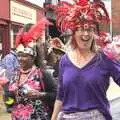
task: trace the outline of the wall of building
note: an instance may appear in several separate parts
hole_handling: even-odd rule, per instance
[[[113,29],[113,34],[114,36],[120,34],[120,7],[119,0],[112,0],[112,21],[113,25],[112,23]]]
[[[31,23],[36,24],[44,13],[42,8],[38,6],[26,1],[27,0],[0,0],[0,54],[1,52],[2,51],[4,55],[8,53],[10,49],[14,47],[15,39],[16,34],[18,31],[23,25],[27,23]]]
[[[9,20],[9,0],[0,0],[0,18],[8,20],[7,19]]]
[[[3,53],[7,54],[9,50],[9,21],[10,23],[9,19],[10,17],[9,13],[9,9],[10,5],[9,4],[9,0],[0,0],[0,54],[4,54]]]

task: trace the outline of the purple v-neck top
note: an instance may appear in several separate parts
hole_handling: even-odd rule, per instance
[[[62,57],[59,66],[59,83],[58,88],[57,99],[62,101],[63,103],[62,110],[67,113],[71,113],[76,112],[83,111],[91,109],[97,109],[101,112],[102,112],[106,119],[107,120],[112,120],[109,109],[109,103],[106,97],[106,92],[109,86],[109,82],[110,75],[119,86],[120,84],[120,63],[116,61],[114,61],[110,59],[102,52],[100,52],[87,64],[84,67],[80,68],[74,65],[66,54],[63,56]]]

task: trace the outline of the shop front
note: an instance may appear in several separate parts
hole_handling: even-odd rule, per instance
[[[13,0],[14,1],[10,1],[10,13],[11,27],[10,32],[11,44],[11,48],[14,48],[15,46],[15,40],[16,34],[23,25],[29,23],[35,24],[37,21],[37,14],[36,9],[33,8],[23,4],[23,3],[18,2]]]
[[[8,29],[9,31],[8,25],[5,25],[1,24],[0,27],[0,59],[6,54],[9,52],[9,46],[10,48],[9,44],[9,40],[8,35],[9,37],[9,33]]]
[[[10,47],[9,44],[9,0],[1,0],[0,3],[0,59],[1,57],[2,56],[8,53]]]
[[[26,1],[27,0],[2,0],[0,3],[0,57],[2,53],[3,55],[3,56],[7,54],[10,50],[10,49],[15,47],[15,40],[16,34],[19,30],[19,29],[23,27],[24,24],[30,23],[34,24],[37,23],[37,22],[44,13],[42,8],[38,6]]]

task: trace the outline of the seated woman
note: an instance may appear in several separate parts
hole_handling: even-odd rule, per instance
[[[35,43],[35,41],[29,42],[32,38],[34,40],[33,36],[31,39],[29,35],[29,31],[24,31],[27,29],[23,29],[22,34],[20,32],[17,37],[18,38],[16,42],[20,44],[17,44],[17,54],[20,67],[15,73],[14,77],[13,78],[10,82],[9,89],[15,93],[16,99],[16,104],[13,109],[12,114],[12,120],[49,120],[50,118],[51,106],[53,105],[55,97],[56,89],[54,82],[46,72],[41,68],[39,63],[37,62],[40,62],[40,58],[38,52],[39,51],[40,51]],[[30,29],[35,27],[29,27],[29,28]],[[25,35],[29,36],[29,37],[25,37]],[[25,39],[27,39],[27,44]]]

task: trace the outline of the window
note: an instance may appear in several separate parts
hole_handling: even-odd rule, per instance
[[[14,25],[13,24],[11,31],[11,48],[14,48],[15,46],[15,41],[18,30],[19,32],[20,26]]]
[[[0,30],[0,43],[2,43],[2,39],[3,33],[1,29]]]

